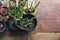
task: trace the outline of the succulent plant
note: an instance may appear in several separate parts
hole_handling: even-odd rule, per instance
[[[10,2],[10,8],[8,9],[9,11],[9,16],[13,18],[11,20],[13,19],[14,23],[11,25],[16,24],[17,27],[17,21],[21,20],[23,16],[23,14],[24,8],[23,10],[24,5],[23,7],[20,2],[18,5],[18,6],[17,8],[15,3],[13,6]],[[11,22],[11,21],[10,21],[10,22]]]
[[[24,16],[23,14],[23,19],[17,22],[18,25],[17,26],[22,29],[25,31],[31,32],[31,31],[35,29],[37,24],[37,20],[36,20],[35,16],[34,16],[30,14],[25,14]],[[21,27],[19,27],[19,26],[20,26]]]
[[[36,8],[37,8],[40,2],[40,0],[36,6],[33,6],[33,2],[32,1],[30,6],[29,8],[27,3],[27,8],[25,10],[26,13],[34,13]]]
[[[23,14],[23,6],[21,6],[21,2],[18,6],[17,8],[16,5],[13,6],[12,7],[10,3],[9,13],[9,16],[13,17],[14,20],[20,20],[22,18]]]
[[[35,6],[35,7],[32,6],[32,2],[30,8],[28,7],[28,4],[27,4],[28,3],[28,0],[23,0],[21,2],[19,2],[18,7],[16,7],[16,4],[14,3],[14,5],[12,5],[12,3],[10,3],[10,6],[8,10],[9,10],[9,16],[12,17],[12,19],[11,18],[9,22],[10,22],[10,24],[12,24],[12,25],[15,24],[16,26],[15,28],[17,27],[17,28],[24,30],[24,31],[32,31],[36,27],[37,24],[37,21],[34,15],[31,14],[31,13],[34,13],[32,11],[34,11],[35,9],[38,5]],[[28,8],[24,9],[25,6]],[[13,21],[13,23],[11,23],[11,20]],[[11,28],[14,28],[13,26],[11,26]],[[26,13],[25,15],[24,13]],[[29,12],[30,14],[28,14]],[[26,11],[26,10],[28,10]],[[39,3],[38,3],[39,4]],[[27,5],[27,6],[26,5]]]

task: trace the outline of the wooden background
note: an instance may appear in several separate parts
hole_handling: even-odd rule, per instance
[[[35,0],[37,4],[38,1],[40,1],[40,5],[38,6],[37,11],[36,17],[38,22],[37,25],[36,31],[39,32],[60,32],[60,0]]]

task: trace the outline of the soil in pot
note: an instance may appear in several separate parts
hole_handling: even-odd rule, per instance
[[[17,26],[18,24],[22,30],[29,32],[33,31],[36,27],[37,23],[37,21],[35,17],[36,16],[34,16],[30,14],[25,14],[24,16],[23,14],[23,19],[17,22]]]
[[[0,21],[0,33],[5,31],[6,29],[6,23],[4,21]]]

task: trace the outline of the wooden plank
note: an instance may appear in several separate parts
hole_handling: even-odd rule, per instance
[[[60,1],[59,0],[36,0],[36,4],[38,1],[40,1],[40,5],[38,6],[37,11],[36,18],[37,16],[37,23],[38,21],[36,31],[39,32],[60,32]]]

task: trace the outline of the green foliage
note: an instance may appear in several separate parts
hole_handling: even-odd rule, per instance
[[[15,3],[13,6],[10,2],[9,14],[9,16],[13,17],[14,20],[20,20],[22,18],[23,14],[23,5],[22,7],[20,2],[17,8]]]
[[[33,24],[33,21],[34,21],[35,17],[33,17],[29,19],[28,17],[27,18],[23,18],[24,11],[27,14],[29,13],[33,13],[34,11],[33,11],[35,7],[32,6],[32,2],[30,8],[28,8],[28,4],[27,3],[28,3],[28,0],[23,0],[23,1],[19,2],[18,7],[16,7],[16,3],[11,2],[9,3],[10,6],[8,10],[9,10],[9,16],[11,16],[12,17],[16,25],[17,25],[17,27],[19,27],[20,29],[27,30],[29,29],[28,26]],[[21,21],[22,20],[24,22],[23,25],[18,24],[18,21]],[[26,9],[24,9],[25,5],[27,8]],[[27,5],[27,6],[26,5]],[[30,16],[30,15],[29,15]]]
[[[23,24],[17,25],[20,29],[26,30],[25,31],[29,30],[29,25],[33,25],[33,22],[35,18],[33,16],[31,19],[27,18],[22,19],[21,22]],[[17,22],[17,24],[18,24],[18,23]]]
[[[17,26],[18,27],[21,29],[24,29],[20,26],[18,26],[17,22],[21,20],[22,18],[23,20],[23,16],[24,12],[23,14],[24,10],[24,6],[26,2],[27,1],[23,1],[19,3],[17,8],[16,5],[16,4],[12,2],[9,3],[10,6],[8,10],[9,10],[9,16],[11,16],[13,18],[14,22]],[[24,2],[24,3],[23,4],[23,2]]]
[[[40,2],[40,0],[35,7],[34,5],[33,7],[33,2],[32,0],[30,8],[28,8],[28,3],[27,5],[27,9],[25,9],[26,14],[27,13],[31,13],[30,14],[35,12],[35,10],[38,6]]]

